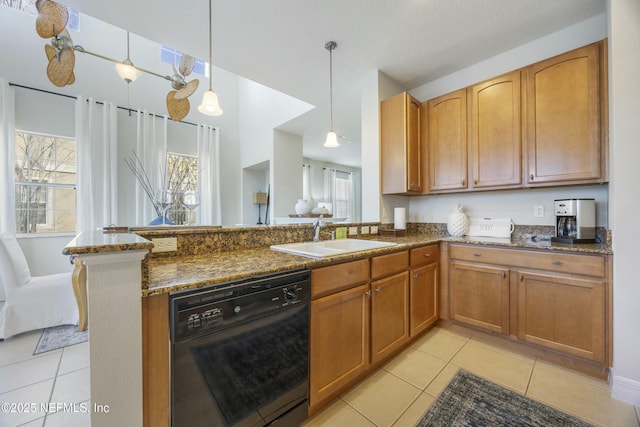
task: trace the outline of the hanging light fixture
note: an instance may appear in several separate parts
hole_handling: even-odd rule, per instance
[[[337,43],[333,41],[330,41],[325,44],[325,49],[329,50],[330,56],[330,129],[323,147],[334,148],[340,146],[337,140],[337,136],[333,129],[333,99],[332,95],[333,91],[332,86],[332,51],[337,47]]]
[[[128,83],[134,82],[137,78],[139,74],[138,70],[135,67],[130,59],[129,48],[129,31],[127,31],[127,56],[125,60],[120,63],[116,63],[115,67],[118,74],[122,79]]]
[[[209,89],[204,94],[202,102],[198,107],[198,110],[205,115],[216,116],[222,115],[223,111],[220,107],[217,94],[212,89],[212,17],[211,6],[212,0],[209,0],[209,76]]]

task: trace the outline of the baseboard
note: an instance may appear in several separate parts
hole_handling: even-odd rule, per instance
[[[640,406],[640,381],[638,381],[615,375],[614,369],[612,368],[610,373],[611,383],[611,396],[616,399],[629,403],[635,406]]]

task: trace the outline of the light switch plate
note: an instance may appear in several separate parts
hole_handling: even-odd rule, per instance
[[[177,251],[177,237],[170,237],[168,238],[155,238],[151,240],[154,245],[152,252],[156,253],[157,252],[168,252]]]
[[[355,227],[349,227],[349,228],[348,232],[349,236],[357,236],[358,231],[358,227],[357,226]]]

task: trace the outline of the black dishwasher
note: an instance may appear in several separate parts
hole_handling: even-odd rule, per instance
[[[275,425],[280,426],[296,426],[308,417],[308,360],[310,273],[306,270],[294,270],[214,285],[196,290],[178,292],[170,294],[172,358],[171,418],[173,427],[234,427]]]

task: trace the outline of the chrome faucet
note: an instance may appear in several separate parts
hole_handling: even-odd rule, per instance
[[[324,220],[323,222],[322,219],[322,215],[320,215],[320,216],[313,224],[313,235],[314,233],[313,241],[316,242],[320,241],[320,229],[325,226]]]

